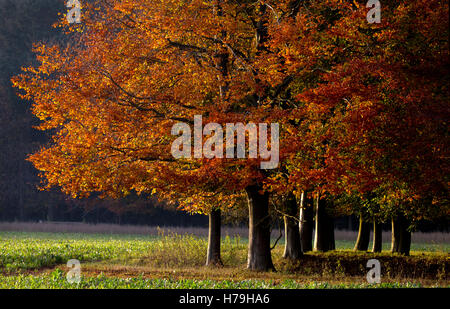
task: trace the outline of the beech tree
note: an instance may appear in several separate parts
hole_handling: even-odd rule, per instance
[[[53,143],[29,157],[42,174],[46,188],[57,186],[74,197],[87,196],[93,192],[101,192],[106,196],[119,197],[132,192],[166,194],[171,191],[184,195],[186,187],[193,187],[188,210],[204,211],[204,203],[198,203],[197,195],[207,194],[247,193],[249,208],[249,268],[259,270],[274,269],[270,254],[270,241],[269,194],[262,185],[268,174],[259,169],[261,158],[249,160],[226,160],[199,158],[175,160],[170,154],[172,140],[171,129],[178,121],[191,125],[195,115],[202,115],[204,123],[269,123],[281,117],[276,108],[266,94],[270,89],[258,76],[257,62],[267,39],[266,20],[274,18],[269,5],[229,1],[194,1],[187,3],[180,1],[98,1],[84,8],[83,24],[69,26],[67,30],[72,39],[68,46],[39,44],[35,48],[40,66],[23,69],[24,73],[13,80],[14,84],[25,91],[23,98],[33,101],[32,112],[43,121],[39,129],[54,131]],[[221,204],[218,198],[214,209],[225,207],[230,203]],[[58,26],[66,27],[64,17]]]
[[[309,82],[298,85],[297,106],[288,118],[297,124],[289,144],[297,150],[289,153],[289,174],[285,183],[291,183],[297,192],[312,189],[322,195],[326,192],[334,196],[345,193],[361,195],[376,190],[384,195],[379,201],[382,208],[390,208],[394,227],[394,244],[397,236],[405,240],[405,249],[396,249],[404,245],[393,245],[393,251],[407,254],[408,250],[410,221],[421,212],[417,205],[423,200],[428,200],[428,211],[438,208],[441,214],[448,214],[448,163],[445,159],[448,155],[448,134],[445,128],[449,110],[448,105],[448,4],[443,1],[400,1],[384,6],[382,23],[369,24],[366,18],[367,8],[357,3],[330,1],[310,4],[307,11],[289,25],[279,25],[285,30],[277,37],[278,49],[266,62],[267,68],[278,72],[270,77],[276,82],[291,74]],[[286,64],[280,69],[279,62]]]
[[[249,228],[248,268],[254,270],[272,270],[269,204],[271,196],[286,196],[286,257],[298,258],[300,243],[305,243],[306,250],[311,229],[301,224],[310,222],[305,201],[315,201],[315,249],[325,251],[334,249],[333,199],[343,193],[363,197],[367,192],[380,191],[379,208],[393,218],[394,251],[409,254],[409,221],[438,212],[448,213],[448,136],[446,122],[448,118],[448,4],[439,0],[401,1],[385,6],[381,24],[369,24],[366,17],[367,8],[354,1],[250,1],[156,0],[152,1],[100,0],[85,6],[81,24],[68,25],[64,17],[57,25],[66,29],[71,39],[67,45],[35,45],[39,66],[24,68],[24,73],[13,79],[14,85],[23,90],[22,97],[33,102],[32,111],[42,122],[39,128],[53,133],[53,141],[28,158],[42,174],[45,189],[57,186],[74,197],[83,197],[96,192],[115,198],[132,192],[153,194],[178,202],[183,210],[210,214],[208,263],[220,264],[220,211],[224,211],[245,193],[248,202]],[[223,159],[195,154],[208,143],[196,142],[195,118],[224,127],[227,123],[260,124],[279,123],[279,167],[274,170],[261,170],[262,156],[245,160],[229,158]],[[194,142],[194,154],[176,160],[171,154],[173,142],[172,128],[180,122],[186,125],[195,133],[187,139]],[[211,152],[227,149],[227,140],[221,146],[209,140]],[[200,136],[215,137],[217,130],[201,131]],[[289,220],[293,214],[302,218],[298,231],[298,220]],[[252,133],[246,129],[247,140]],[[247,144],[244,152],[251,152]]]

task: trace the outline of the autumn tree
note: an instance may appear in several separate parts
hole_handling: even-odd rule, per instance
[[[448,5],[439,0],[410,2],[400,1],[385,7],[382,24],[369,24],[366,18],[367,8],[354,1],[264,1],[146,1],[104,0],[86,6],[82,24],[67,26],[64,17],[59,24],[71,38],[68,46],[36,44],[39,66],[25,68],[23,74],[13,79],[14,84],[23,90],[22,97],[33,102],[32,111],[42,122],[39,128],[53,133],[53,142],[29,158],[42,174],[46,187],[58,186],[74,197],[100,192],[106,196],[119,197],[133,192],[155,194],[181,201],[185,210],[210,213],[211,239],[220,239],[219,209],[226,210],[243,192],[248,199],[249,223],[248,269],[274,270],[270,250],[270,227],[269,204],[271,196],[285,196],[290,205],[286,218],[298,212],[299,200],[315,200],[316,248],[320,251],[334,249],[333,198],[343,193],[361,195],[376,190],[383,193],[379,206],[392,214],[393,219],[406,215],[413,218],[424,209],[444,210],[448,195],[448,136],[445,123],[448,115],[448,44],[445,40],[448,29]],[[200,116],[203,124],[252,123],[278,123],[280,127],[280,163],[276,170],[261,170],[261,157],[244,160],[228,158],[222,159],[201,155],[207,143],[194,145],[186,157],[176,159],[170,154],[173,141],[172,129],[176,123],[184,123],[192,130],[187,139],[197,141],[193,120]],[[287,241],[298,243],[298,221],[286,220]],[[395,224],[397,233],[408,244],[407,220]],[[219,261],[217,241],[210,244],[212,260]],[[203,137],[214,138],[218,128],[198,133]],[[217,144],[209,140],[210,152],[228,149]]]
[[[309,124],[309,128],[302,137],[314,145],[313,154],[319,157],[306,166],[307,152],[298,152],[290,173],[291,182],[298,185],[308,178],[316,181],[318,188],[335,196],[344,193],[361,195],[376,190],[383,196],[379,201],[382,208],[391,210],[394,229],[393,251],[408,254],[410,238],[408,229],[411,221],[434,209],[442,215],[448,215],[448,163],[445,159],[448,155],[448,137],[445,120],[448,116],[448,5],[442,1],[421,1],[411,2],[401,1],[387,5],[383,11],[383,18],[381,24],[369,24],[366,19],[366,8],[355,3],[339,4],[334,1],[326,1],[320,4],[333,22],[325,22],[317,18],[311,23],[307,17],[303,17],[308,26],[316,28],[318,23],[324,28],[319,39],[310,41],[306,49],[287,47],[278,56],[290,61],[291,70],[303,70],[311,64],[317,73],[311,87],[305,87],[296,95],[301,107],[293,117]],[[292,35],[303,37],[304,26],[293,24]],[[428,211],[422,212],[425,208],[416,208],[426,200]],[[281,38],[283,45],[289,38]],[[305,173],[305,166],[311,167]]]
[[[191,126],[196,115],[202,117],[203,123],[269,123],[283,116],[272,102],[277,96],[268,97],[269,86],[264,84],[258,76],[257,61],[263,50],[267,39],[266,21],[275,18],[270,5],[262,3],[258,5],[244,1],[237,3],[233,1],[194,1],[187,3],[180,1],[98,1],[83,9],[83,24],[67,26],[64,18],[59,23],[72,38],[67,46],[39,44],[35,48],[40,66],[26,68],[24,73],[13,80],[14,84],[25,91],[23,98],[33,101],[32,111],[42,122],[39,129],[53,131],[53,143],[32,155],[30,159],[42,174],[46,187],[59,186],[65,192],[75,197],[83,197],[95,192],[116,198],[134,191],[141,193],[156,193],[162,196],[176,192],[182,195],[186,187],[192,187],[190,209],[206,212],[228,206],[226,195],[246,192],[249,208],[249,268],[259,270],[273,269],[270,251],[269,193],[263,185],[268,173],[260,169],[261,157],[250,160],[221,160],[212,158],[184,158],[176,161],[171,154],[172,137],[171,130],[175,123],[182,122]],[[196,196],[222,194],[215,207],[204,210],[205,204],[197,202]]]

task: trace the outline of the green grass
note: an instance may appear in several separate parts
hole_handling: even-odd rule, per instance
[[[293,280],[285,280],[279,283],[271,280],[253,280],[233,281],[229,280],[217,281],[212,280],[172,279],[146,279],[142,277],[130,278],[116,278],[106,277],[102,275],[87,278],[82,277],[79,283],[69,283],[66,279],[64,272],[58,269],[49,274],[38,276],[26,275],[10,276],[0,277],[0,288],[35,289],[137,289],[344,289],[367,288],[418,288],[423,287],[419,284],[413,283],[387,283],[375,285],[365,284],[330,284],[326,282],[312,282],[304,284],[299,283]]]
[[[450,243],[411,243],[411,251],[414,252],[450,252]],[[341,240],[336,240],[336,248],[341,249],[352,250],[355,245],[355,241]],[[387,242],[384,242],[382,247],[383,251],[390,251],[391,243]],[[372,248],[372,241],[369,245],[369,248]]]
[[[157,236],[88,234],[74,233],[69,234],[63,233],[52,233],[0,232],[0,272],[9,272],[17,270],[26,270],[50,267],[66,263],[69,259],[77,259],[83,262],[98,262],[114,264],[120,263],[130,265],[150,264],[160,267],[202,266],[206,258],[207,242],[205,238],[188,235],[178,235],[174,234]],[[222,242],[222,258],[225,265],[240,265],[245,263],[247,251],[247,239],[225,237]],[[449,244],[412,244],[412,250],[427,252],[443,252],[448,254],[450,248]],[[336,241],[337,250],[349,250],[353,248],[354,243],[347,241]],[[273,253],[278,255],[283,247],[282,243],[277,246]],[[389,244],[385,243],[384,250],[389,251]]]
[[[175,235],[177,234],[154,236],[119,235],[91,234],[39,233],[5,232],[0,232],[0,271],[9,271],[45,268],[65,263],[71,259],[77,259],[82,262],[91,262],[98,261],[110,263],[142,263],[150,261],[155,266],[167,267],[182,266],[186,265],[195,266],[202,266],[206,258],[207,242],[205,238],[188,235]],[[234,238],[226,237],[222,241],[223,261],[228,264],[236,264],[245,262],[246,242],[242,242],[239,237]]]
[[[378,254],[359,252],[352,252],[353,242],[345,241],[336,241],[337,250],[325,253],[308,253],[297,266],[282,260],[283,244],[279,244],[272,252],[274,263],[279,272],[256,274],[245,270],[248,240],[237,237],[225,237],[222,241],[222,258],[225,268],[204,268],[207,248],[207,238],[188,235],[162,234],[155,236],[108,234],[0,232],[0,288],[187,288],[264,288],[346,288],[389,287],[420,287],[422,283],[428,286],[448,286],[449,246],[436,244],[413,244],[412,256],[405,259],[398,256],[392,256],[388,251]],[[373,286],[365,284],[365,262],[371,258],[377,258],[382,261],[385,281],[380,285]],[[69,284],[62,269],[67,270],[65,265],[69,259],[78,259],[82,264],[82,272],[83,278],[80,284]],[[399,284],[396,278],[398,274],[415,273],[415,279],[402,276]],[[145,272],[145,278],[139,275]],[[389,244],[384,244],[387,250]]]
[[[65,263],[70,259],[77,259],[81,261],[96,261],[116,259],[122,257],[136,257],[149,250],[154,243],[150,239],[118,237],[111,237],[96,235],[84,236],[80,235],[36,233],[0,233],[0,269],[8,271],[20,269],[34,269],[52,266]]]

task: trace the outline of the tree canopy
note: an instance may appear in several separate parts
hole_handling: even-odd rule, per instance
[[[232,207],[246,191],[250,201],[266,202],[265,195],[327,196],[363,199],[368,212],[403,213],[414,220],[450,216],[448,199],[449,167],[449,141],[448,128],[449,110],[448,2],[439,0],[395,1],[383,7],[381,23],[370,23],[367,18],[368,8],[358,1],[259,1],[106,0],[90,2],[83,7],[82,23],[68,25],[64,16],[55,26],[63,28],[71,39],[65,44],[36,44],[34,48],[39,65],[23,68],[24,73],[13,78],[14,85],[22,90],[22,98],[32,101],[32,113],[42,121],[38,128],[52,132],[54,141],[28,157],[42,174],[45,188],[57,186],[74,197],[100,192],[106,196],[121,197],[132,192],[157,194],[177,201],[185,210],[209,213],[211,209]],[[273,170],[260,170],[261,156],[245,160],[196,157],[176,159],[171,155],[173,125],[182,122],[192,126],[195,116],[201,116],[203,123],[252,123],[279,123],[280,166]]]

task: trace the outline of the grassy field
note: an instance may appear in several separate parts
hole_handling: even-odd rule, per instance
[[[107,277],[102,274],[95,277],[82,277],[81,282],[72,284],[68,282],[63,271],[58,269],[51,273],[38,276],[26,275],[7,276],[0,279],[0,289],[18,288],[23,289],[111,289],[341,289],[382,288],[419,288],[424,286],[419,283],[383,283],[376,285],[352,283],[336,283],[332,284],[325,282],[320,282],[300,283],[294,280],[285,280],[280,282],[272,280],[255,280],[255,279],[236,281],[230,280],[223,280],[219,281],[215,280],[179,279],[162,279],[158,278],[152,279],[144,278],[142,275],[134,278],[127,278]]]
[[[392,255],[387,251],[380,254],[358,253],[351,251],[354,243],[348,240],[337,240],[337,251],[324,253],[309,253],[295,266],[281,258],[283,247],[280,243],[272,252],[277,272],[259,273],[246,270],[247,239],[237,236],[224,238],[222,244],[222,257],[225,267],[211,268],[203,266],[206,258],[207,241],[205,237],[192,235],[168,234],[160,231],[158,235],[87,234],[77,233],[7,232],[0,232],[0,288],[294,288],[352,288],[449,286],[450,243],[413,243],[411,256],[406,258]],[[380,259],[382,267],[382,285],[367,285],[365,263],[372,258]],[[68,269],[65,265],[69,259],[78,259],[82,266],[82,281],[78,284],[71,284],[67,282],[65,275]],[[389,244],[385,242],[384,247],[388,250]]]

